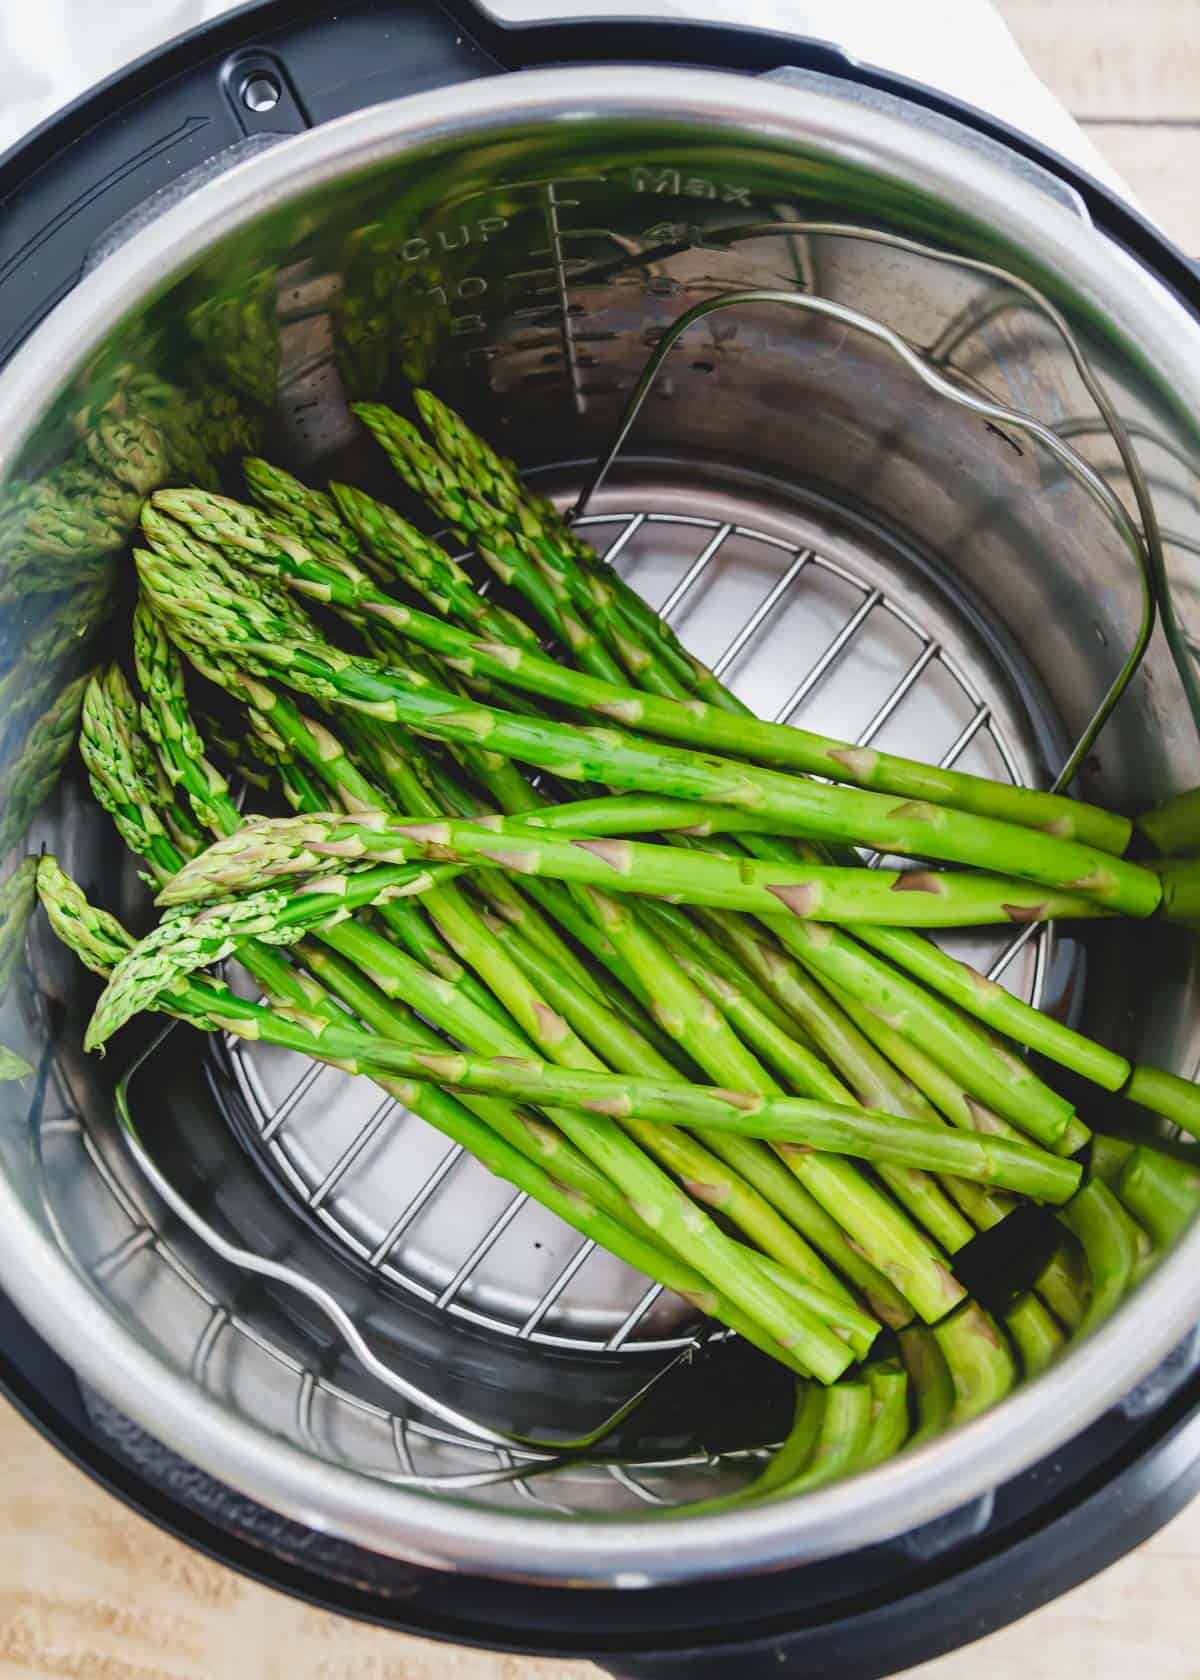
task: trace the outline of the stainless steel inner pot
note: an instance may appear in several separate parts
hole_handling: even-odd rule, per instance
[[[390,487],[346,403],[428,382],[565,502],[579,491],[656,339],[691,304],[736,286],[809,291],[849,304],[939,356],[951,376],[1057,428],[1124,494],[1116,452],[1049,321],[997,281],[804,223],[886,230],[997,264],[1037,285],[1067,317],[1133,433],[1165,531],[1177,611],[1198,636],[1200,325],[1040,172],[907,106],[842,94],[822,80],[621,68],[521,73],[376,108],[244,157],[175,206],[122,229],[0,378],[0,482],[39,481],[82,446],[102,455],[105,404],[122,388],[192,397],[200,436],[266,417],[264,451],[294,468]],[[859,1478],[754,1512],[688,1516],[685,1504],[745,1480],[764,1441],[748,1407],[745,1435],[712,1452],[685,1416],[646,1439],[631,1427],[608,1462],[522,1477],[521,1456],[473,1443],[366,1374],[313,1303],[214,1257],[149,1189],[113,1123],[113,1088],[138,1045],[94,1062],[79,1047],[94,988],[34,922],[30,972],[7,995],[0,1036],[37,1066],[37,1077],[4,1086],[0,1151],[0,1283],[43,1334],[105,1398],[195,1463],[275,1509],[385,1552],[448,1568],[567,1584],[647,1585],[799,1562],[897,1533],[971,1498],[1067,1439],[1142,1377],[1200,1315],[1200,1232],[1193,1231],[1106,1326],[987,1416]],[[1028,783],[1048,784],[1123,660],[1138,623],[1138,580],[1127,550],[1098,507],[1046,452],[938,397],[881,344],[842,326],[762,303],[714,315],[677,346],[589,515],[589,533],[761,713]],[[443,1400],[506,1430],[575,1435],[602,1421],[693,1336],[690,1312],[518,1199],[368,1087],[266,1055],[197,1043],[179,1030],[142,1065],[129,1089],[143,1135],[162,1171],[225,1237],[315,1279],[350,1314],[378,1356]],[[973,960],[1126,1052],[1191,1076],[1199,1056],[1194,953],[1187,935],[1135,925],[1089,939],[960,940]],[[1159,636],[1080,779],[1087,796],[1132,810],[1200,780],[1200,748],[1172,663]],[[77,595],[39,595],[0,521],[7,657],[47,647],[38,675],[44,704],[103,647],[103,611],[51,646]],[[53,847],[101,901],[145,917],[144,893],[70,766],[27,838]],[[54,587],[99,576],[120,623],[129,565],[110,534],[61,538]],[[24,841],[29,805],[19,774],[33,704],[6,686],[7,843]]]

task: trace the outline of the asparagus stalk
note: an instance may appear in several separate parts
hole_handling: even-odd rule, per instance
[[[1129,1061],[1029,1005],[967,964],[950,956],[930,940],[893,935],[892,930],[879,927],[859,927],[855,936],[885,958],[987,1025],[1110,1091],[1121,1090],[1130,1076]]]
[[[187,902],[187,897],[220,896],[251,883],[332,871],[347,859],[358,869],[371,860],[405,863],[422,856],[467,867],[499,866],[511,872],[719,908],[745,910],[778,921],[781,907],[800,927],[841,920],[883,922],[900,918],[910,925],[967,925],[1012,920],[1015,899],[1031,897],[1033,919],[1058,909],[1087,911],[1083,901],[1051,900],[1040,890],[978,875],[939,875],[939,890],[905,890],[903,873],[740,861],[631,841],[563,839],[526,829],[517,819],[407,821],[364,810],[337,821],[278,819],[273,827],[261,821],[230,843],[215,847],[172,885],[170,903]],[[885,966],[859,952],[859,968],[878,969]],[[932,1001],[926,1008],[949,1013]]]
[[[660,1080],[558,1067],[543,1062],[513,1057],[477,1058],[457,1052],[419,1052],[334,1024],[293,1027],[286,1013],[266,1011],[257,1036],[301,1049],[319,1037],[329,1059],[387,1070],[451,1087],[547,1106],[571,1105],[611,1119],[640,1118],[657,1125],[675,1125],[780,1140],[794,1149],[818,1149],[861,1158],[953,1172],[980,1182],[994,1182],[1057,1204],[1066,1203],[1078,1188],[1083,1174],[1079,1165],[1024,1143],[957,1133],[940,1124],[799,1098],[757,1096],[749,1092],[683,1084],[674,1078]]]
[[[851,1244],[822,1204],[770,1155],[758,1152],[742,1163],[747,1175],[828,1260],[859,1289],[878,1318],[894,1328],[910,1321],[912,1310],[890,1279],[866,1259],[859,1246]],[[789,1018],[703,930],[685,922],[681,930],[672,907],[647,904],[642,914],[652,911],[651,926],[661,923],[677,961],[689,941],[751,1000],[760,1004],[762,1013],[784,1037],[789,1033]],[[653,984],[645,985],[594,923],[584,920],[570,923],[572,934],[649,1009],[655,994]],[[805,1169],[792,1162],[793,1170],[806,1171],[828,1180],[828,1171],[813,1161]],[[827,1182],[821,1185],[832,1206],[837,1205],[837,1186]],[[813,1087],[816,1094],[830,1095],[826,1087]],[[842,1094],[840,1086],[834,1094],[834,1101]]]
[[[483,643],[439,619],[411,610],[383,593],[347,559],[335,566],[319,559],[298,540],[271,529],[254,511],[204,491],[160,491],[154,506],[276,575],[282,575],[321,599],[376,613],[395,629],[453,661],[459,671],[479,671],[625,725],[637,727],[711,751],[758,758],[773,764],[808,770],[815,766],[798,762],[793,745],[800,733],[784,725],[761,724],[695,703],[681,704],[617,685],[590,689],[585,675],[509,643]],[[1160,888],[1152,872],[1070,839],[962,813],[919,798],[897,805],[890,796],[784,778],[792,786],[793,803],[807,806],[797,828],[832,840],[856,842],[869,835],[878,849],[983,866],[995,859],[1002,840],[1007,873],[1055,887],[1068,887],[1135,915],[1149,915],[1159,905]],[[780,779],[777,771],[758,771],[755,776]],[[760,750],[756,731],[771,732]],[[508,754],[509,749],[498,739],[491,744]]]

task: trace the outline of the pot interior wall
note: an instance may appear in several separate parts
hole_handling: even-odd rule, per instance
[[[157,483],[211,473],[236,490],[238,455],[257,450],[301,473],[358,481],[414,511],[348,410],[358,398],[407,404],[413,385],[429,385],[567,502],[606,443],[651,348],[684,309],[733,287],[785,290],[849,303],[940,358],[948,376],[1057,427],[1122,490],[1113,448],[1053,325],[1002,283],[828,228],[895,232],[1013,268],[1044,288],[1068,315],[1144,453],[1170,549],[1179,610],[1194,613],[1197,441],[1167,382],[1089,299],[914,183],[812,149],[716,128],[584,118],[499,129],[403,155],[259,215],[159,287],[61,383],[14,471],[0,528],[0,583],[5,577],[4,849],[47,844],[100,900],[144,923],[148,902],[105,820],[86,806],[66,721],[49,714],[73,677],[117,646],[130,599],[128,542],[140,493]],[[729,657],[728,679],[766,713],[1046,786],[1125,658],[1140,610],[1137,571],[1107,516],[1036,440],[981,420],[926,387],[887,347],[848,327],[767,302],[712,314],[673,351],[605,488],[588,510],[598,547],[620,546],[620,564],[705,658],[719,661],[773,591],[775,607]],[[240,1055],[176,1031],[136,1075],[130,1093],[147,1138],[167,1172],[224,1232],[325,1282],[395,1365],[486,1422],[539,1435],[585,1432],[672,1358],[696,1327],[688,1309],[599,1254],[579,1261],[573,1236],[440,1146],[421,1124],[332,1072],[307,1087],[287,1058]],[[401,1477],[498,1468],[497,1456],[414,1414],[348,1358],[323,1318],[279,1285],[250,1285],[177,1226],[139,1181],[113,1126],[113,1086],[140,1045],[122,1044],[100,1065],[78,1047],[95,989],[34,924],[33,968],[10,988],[2,1037],[39,1069],[36,1079],[5,1087],[0,1162],[37,1217],[56,1222],[95,1289],[156,1353],[259,1427],[366,1475]],[[743,1352],[723,1345],[610,1442],[616,1461],[448,1495],[515,1508],[648,1514],[742,1482],[787,1415],[787,1392],[753,1372],[761,1403],[747,1410]],[[1025,941],[1003,978],[1129,1054],[1190,1074],[1198,1056],[1191,942],[1178,933],[1142,928]],[[1200,755],[1167,651],[1159,637],[1080,778],[1087,797],[1133,810],[1200,779]],[[134,483],[112,478],[121,426],[151,421]],[[955,945],[986,968],[1003,946],[978,937]]]

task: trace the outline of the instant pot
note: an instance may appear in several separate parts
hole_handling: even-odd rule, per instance
[[[462,2],[317,5],[268,0],[173,41],[53,118],[0,163],[0,476],[18,513],[65,465],[93,486],[107,424],[157,403],[175,459],[216,460],[260,447],[297,469],[359,480],[378,474],[346,404],[429,383],[569,504],[605,453],[648,356],[686,308],[736,290],[748,301],[705,318],[673,351],[585,516],[589,531],[651,598],[690,613],[683,630],[721,670],[739,662],[763,711],[825,705],[825,724],[881,743],[906,727],[962,767],[1046,784],[1083,737],[1078,786],[1099,802],[1135,811],[1200,780],[1200,747],[1187,693],[1200,571],[1200,285],[1188,261],[1111,192],[992,118],[804,39],[683,22],[497,23]],[[686,1515],[786,1422],[785,1401],[735,1341],[700,1346],[675,1304],[492,1199],[490,1183],[365,1115],[351,1086],[302,1091],[286,1066],[172,1038],[151,1044],[125,1090],[156,1168],[222,1239],[216,1251],[149,1183],[115,1115],[119,1067],[83,1057],[80,1032],[93,994],[35,924],[1,1019],[33,1075],[3,1087],[0,1133],[0,1378],[24,1414],[112,1493],[222,1562],[329,1609],[456,1643],[593,1659],[615,1675],[891,1674],[1000,1627],[1112,1562],[1164,1523],[1200,1487],[1200,1231],[1187,1234],[1108,1323],[989,1414],[860,1478],[755,1511]],[[45,844],[136,917],[140,890],[65,757],[27,788],[30,722],[105,646],[107,619],[128,609],[122,550],[154,461],[102,509],[13,549],[4,586],[5,754],[8,847]],[[1200,1057],[1193,937],[1135,924],[1106,943],[1033,931],[971,957],[1099,1038],[1188,1076]],[[935,354],[963,385],[1051,426],[1121,492],[1125,462],[1070,352],[1081,345],[1134,443],[1161,530],[1160,628],[1101,734],[1086,731],[1137,635],[1143,582],[1111,514],[1027,434],[948,403],[875,336],[771,304],[776,291],[835,300]],[[397,1401],[313,1300],[238,1262],[240,1252],[316,1282],[383,1360],[456,1406],[518,1429],[583,1433],[657,1378],[605,1464],[529,1478]],[[765,619],[802,572],[812,592],[772,641]]]

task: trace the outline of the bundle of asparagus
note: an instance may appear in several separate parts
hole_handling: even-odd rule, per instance
[[[1147,867],[1125,858],[1132,825],[1099,808],[757,721],[507,464],[426,392],[417,398],[429,435],[377,405],[359,412],[406,482],[470,542],[507,591],[503,604],[479,593],[465,567],[385,505],[347,485],[314,490],[260,459],[246,463],[252,506],[197,488],[156,492],[143,508],[133,649],[136,691],[116,667],[89,679],[80,747],[97,796],[156,884],[164,918],[138,943],[45,858],[37,883],[56,930],[107,982],[86,1037],[97,1049],[139,1009],[162,1009],[201,1027],[285,1046],[370,1078],[575,1227],[726,1324],[799,1376],[795,1427],[751,1496],[776,1496],[870,1464],[985,1407],[1112,1309],[1200,1201],[1195,1165],[1148,1142],[1095,1138],[1070,1101],[1029,1065],[1025,1049],[1200,1133],[1200,1096],[1189,1082],[1129,1060],[1022,1002],[931,944],[919,928],[1071,918],[1195,916],[1200,864],[1182,857]],[[953,1258],[1024,1199],[1058,1210],[1059,1247],[997,1321],[967,1294]],[[191,713],[181,657],[244,712],[244,728],[210,737],[253,789],[280,795],[294,815],[242,815]],[[264,994],[250,1002],[202,971],[236,954]],[[1195,838],[1186,812],[1145,819],[1147,836]],[[913,868],[864,870],[856,845],[912,859]]]

